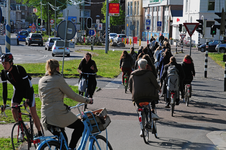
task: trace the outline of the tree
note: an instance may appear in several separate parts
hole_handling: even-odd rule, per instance
[[[121,5],[120,8],[120,15],[118,16],[110,16],[110,25],[114,26],[121,25],[125,24],[125,12],[123,11]],[[104,15],[104,19],[100,20],[104,23],[106,22],[106,0],[103,4],[103,6],[101,10],[102,14]],[[109,3],[119,3],[119,0],[114,0]]]

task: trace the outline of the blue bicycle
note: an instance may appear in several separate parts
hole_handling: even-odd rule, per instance
[[[77,104],[76,106],[70,107],[70,109],[74,108],[78,108],[79,112],[78,116],[81,116],[82,119],[84,124],[84,129],[81,141],[77,150],[85,150],[86,145],[89,138],[89,141],[88,150],[113,150],[113,149],[107,138],[107,127],[110,123],[111,122],[109,116],[107,116],[107,114],[106,109],[101,109],[93,112],[89,111],[81,113],[79,106],[80,107],[84,105],[84,103],[82,104]],[[56,127],[52,130],[54,130],[60,133],[60,136],[49,136],[36,138],[36,140],[40,140],[41,142],[37,148],[37,150],[68,150],[69,148],[65,138],[63,134],[60,129],[61,128]],[[106,139],[104,136],[100,135],[101,131],[105,130],[106,128]]]

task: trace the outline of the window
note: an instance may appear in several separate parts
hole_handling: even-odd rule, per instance
[[[209,0],[208,6],[208,10],[214,10],[215,6],[215,0]]]
[[[82,19],[84,15],[84,18],[86,18],[90,17],[90,10],[84,10],[84,14],[82,10],[81,15]]]
[[[132,4],[132,2],[130,2],[130,8],[131,12],[130,10],[130,15],[133,15]]]
[[[137,21],[137,36],[139,36],[139,21]]]
[[[185,11],[186,12],[188,12],[188,0],[186,0],[186,3],[185,8],[186,6]]]
[[[128,7],[128,11],[127,15],[129,15],[129,3],[128,1],[128,5],[127,9]]]
[[[157,16],[154,16],[153,19],[153,31],[156,31],[157,29]]]
[[[136,0],[134,3],[134,15],[136,15]]]
[[[139,15],[139,1],[137,1],[137,15]]]

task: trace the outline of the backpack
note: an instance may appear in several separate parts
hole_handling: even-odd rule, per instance
[[[167,72],[168,76],[167,74],[167,90],[170,91],[178,91],[179,89],[179,77],[178,72],[179,72],[175,65],[169,65]]]

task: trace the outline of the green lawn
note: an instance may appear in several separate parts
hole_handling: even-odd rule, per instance
[[[224,53],[208,53],[208,56],[213,60],[219,65],[223,68],[225,67],[225,62],[223,62],[223,57]]]

